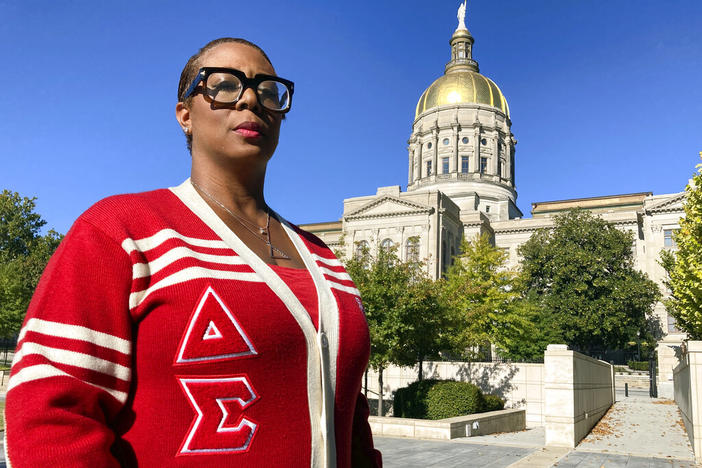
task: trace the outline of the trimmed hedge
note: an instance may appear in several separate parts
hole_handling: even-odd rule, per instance
[[[394,394],[393,401],[393,412],[394,416],[408,418],[426,419],[427,411],[427,397],[428,391],[440,380],[432,379],[417,381],[403,388],[397,389]]]
[[[427,419],[441,419],[482,412],[485,407],[485,401],[482,393],[478,387],[470,383],[465,382],[443,381],[434,385],[429,391],[427,395]]]
[[[393,402],[393,414],[398,417],[425,419],[440,419],[489,411],[504,409],[504,401],[494,395],[484,396],[478,387],[470,383],[430,379],[416,382],[395,391]]]
[[[499,396],[490,394],[488,395],[484,395],[485,405],[485,411],[494,411],[503,410],[504,408],[505,401],[500,398]]]
[[[641,371],[649,371],[649,362],[647,361],[628,361],[627,364],[628,367],[634,370]]]

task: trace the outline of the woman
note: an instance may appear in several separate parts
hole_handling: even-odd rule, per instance
[[[266,166],[276,148],[282,116],[290,107],[294,84],[278,77],[263,50],[245,40],[226,38],[210,42],[188,61],[180,79],[176,117],[185,133],[192,156],[191,178],[174,188],[108,198],[94,205],[77,220],[47,267],[33,299],[20,335],[7,398],[7,453],[12,467],[65,466],[75,467],[314,466],[380,466],[380,454],[374,450],[367,422],[368,406],[360,394],[360,380],[369,356],[368,332],[357,290],[337,259],[321,241],[285,222],[267,207],[263,194]]]

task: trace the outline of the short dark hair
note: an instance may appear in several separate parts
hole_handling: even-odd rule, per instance
[[[192,95],[186,98],[183,96],[195,77],[200,67],[199,61],[203,54],[221,44],[228,43],[234,43],[243,44],[253,48],[260,52],[263,57],[273,66],[270,59],[262,48],[255,44],[245,39],[241,38],[223,37],[211,41],[206,44],[190,57],[181,73],[178,88],[178,102],[182,102],[186,105],[189,105],[192,99]],[[189,152],[192,152],[192,134],[186,134],[186,142]]]

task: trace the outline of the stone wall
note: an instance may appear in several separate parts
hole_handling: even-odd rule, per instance
[[[684,424],[698,463],[702,461],[702,341],[688,341],[687,350],[678,366],[673,370],[674,392],[675,401],[680,410]]]
[[[521,409],[507,409],[503,410],[481,413],[436,420],[428,420],[404,418],[370,416],[368,420],[373,434],[377,436],[406,437],[424,439],[434,439],[449,440],[457,438],[479,436],[503,432],[510,432],[521,431],[525,429],[525,411]]]
[[[567,345],[549,345],[545,353],[544,364],[544,401],[545,437],[546,445],[553,446],[575,447],[590,431],[615,401],[615,383],[613,366],[605,362],[568,350]]]
[[[423,366],[423,378],[449,379],[474,383],[486,394],[495,394],[506,400],[505,408],[522,408],[526,410],[526,426],[540,426],[544,424],[543,411],[544,400],[543,395],[543,364],[519,363],[431,362],[425,362]],[[397,389],[404,387],[417,380],[418,367],[400,367],[392,366],[384,371],[383,376],[385,399],[391,399],[391,393]],[[375,398],[378,391],[378,382],[377,373],[371,370],[368,375],[369,398]]]

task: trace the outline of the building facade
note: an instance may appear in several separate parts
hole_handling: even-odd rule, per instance
[[[554,216],[573,208],[584,208],[634,235],[635,266],[663,287],[664,271],[658,262],[661,250],[675,248],[672,234],[679,226],[685,192],[653,196],[651,192],[532,203],[532,218],[524,218],[516,204],[515,175],[515,152],[517,141],[511,130],[511,118],[507,101],[495,82],[480,73],[478,62],[473,59],[474,40],[459,13],[459,24],[450,40],[451,58],[444,71],[419,97],[408,143],[408,182],[406,192],[398,186],[381,187],[372,195],[344,199],[343,217],[338,221],[309,224],[300,227],[316,234],[332,247],[351,257],[355,249],[365,245],[371,250],[395,244],[402,259],[417,258],[426,259],[430,275],[437,279],[458,252],[462,238],[471,239],[482,233],[488,234],[496,246],[507,253],[510,268],[519,265],[518,249],[536,230],[552,226]],[[679,330],[660,302],[655,309],[662,337],[658,347],[660,395],[672,394],[672,369],[677,363],[676,352],[684,336]]]

